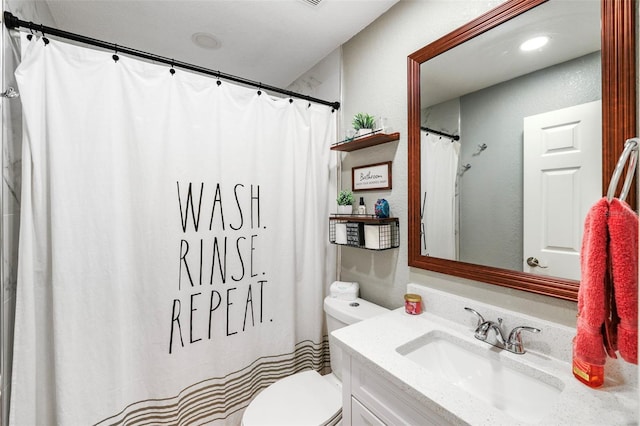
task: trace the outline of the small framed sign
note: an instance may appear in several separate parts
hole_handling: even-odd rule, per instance
[[[355,191],[391,189],[392,185],[391,161],[386,162],[356,167],[352,168],[352,190]]]

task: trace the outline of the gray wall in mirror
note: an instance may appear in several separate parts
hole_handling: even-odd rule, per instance
[[[522,165],[523,123],[524,117],[601,99],[601,86],[600,51],[590,54],[492,86],[422,110],[423,124],[431,128],[461,135],[460,165],[470,164],[471,168],[459,177],[459,259],[466,262],[522,271],[523,247],[522,231],[523,223]],[[451,117],[459,107],[459,127],[456,119]],[[483,144],[488,146],[483,152],[478,149]]]
[[[458,135],[460,127],[460,97],[440,103],[431,107],[425,108],[422,111],[422,124],[429,128],[445,132],[452,135]]]

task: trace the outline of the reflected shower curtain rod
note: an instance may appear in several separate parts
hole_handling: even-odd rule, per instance
[[[128,55],[152,61],[163,63],[172,67],[176,67],[216,77],[222,79],[265,90],[285,95],[291,98],[296,98],[320,104],[329,106],[336,110],[340,109],[340,102],[334,102],[323,100],[250,80],[240,77],[213,70],[146,52],[126,47],[85,36],[34,23],[21,20],[7,10],[3,12],[5,26],[9,29],[25,28],[36,32],[40,32],[43,36],[49,35],[71,40]]]
[[[460,137],[459,135],[451,135],[447,133],[439,131],[423,126],[421,126],[421,130],[423,130],[432,133],[449,138],[455,141],[459,141]]]

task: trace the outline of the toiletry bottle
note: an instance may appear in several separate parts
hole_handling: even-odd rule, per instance
[[[366,205],[365,205],[363,197],[360,197],[360,200],[358,208],[358,214],[360,214],[362,215],[366,214]]]
[[[604,365],[598,365],[589,363],[578,358],[575,353],[575,349],[574,349],[572,370],[575,377],[580,381],[590,387],[595,388],[600,387],[604,381]]]

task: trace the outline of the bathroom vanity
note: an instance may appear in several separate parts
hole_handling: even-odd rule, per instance
[[[424,314],[411,316],[401,308],[333,332],[331,337],[343,351],[343,425],[424,425],[471,424],[475,425],[520,424],[561,425],[584,424],[638,424],[637,366],[616,360],[607,364],[604,385],[598,389],[588,388],[573,377],[571,370],[571,343],[575,329],[409,283],[408,292],[421,294],[424,302]],[[522,335],[525,354],[515,354],[474,338],[478,318],[465,311],[465,307],[473,308],[489,320],[501,318],[505,332],[522,325],[540,328],[540,333]]]

